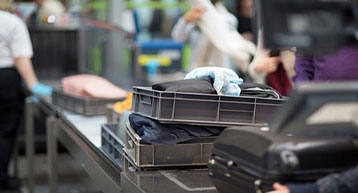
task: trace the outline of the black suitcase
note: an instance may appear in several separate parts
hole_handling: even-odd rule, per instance
[[[266,128],[256,128],[250,127],[240,128],[239,127],[226,129],[218,138],[214,145],[213,153],[208,165],[212,181],[220,193],[243,193],[266,192],[272,190],[272,184],[276,182],[287,183],[298,183],[311,182],[330,173],[343,171],[355,166],[358,164],[358,140],[351,137],[309,138],[300,138],[284,135],[273,135],[268,132],[262,131]]]
[[[229,128],[222,133],[214,144],[213,153],[208,165],[213,183],[221,193],[232,192],[241,193],[264,192],[272,190],[272,184],[276,182],[287,183],[298,183],[311,182],[330,173],[343,171],[358,165],[358,85],[355,81],[351,83],[324,83],[304,85],[297,87],[286,104],[274,117],[269,127],[259,128],[252,127],[238,128]]]

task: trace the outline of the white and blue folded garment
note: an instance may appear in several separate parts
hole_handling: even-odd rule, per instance
[[[243,83],[243,79],[239,78],[239,76],[232,70],[227,68],[213,67],[203,67],[201,68],[197,68],[195,69],[191,72],[186,75],[185,79],[191,79],[205,77],[209,77],[213,79],[214,81],[213,86],[219,95],[221,95],[226,94],[224,95],[240,96],[241,90],[239,86],[239,85]]]

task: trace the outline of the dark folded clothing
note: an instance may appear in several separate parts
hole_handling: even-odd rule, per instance
[[[273,88],[269,86],[264,84],[254,83],[244,83],[240,85],[239,85],[241,89],[241,95],[239,96],[248,96],[255,97],[270,98],[278,99],[282,98],[281,94]]]
[[[129,117],[129,122],[131,126],[137,134],[141,137],[143,141],[147,143],[152,144],[166,145],[175,144],[193,139],[199,137],[203,137],[216,136],[220,134],[224,128],[216,127],[208,127],[185,125],[180,125],[162,124],[157,121],[147,118],[141,115],[136,113],[132,113]]]
[[[240,85],[239,85],[242,90],[244,90],[257,87],[263,89],[274,89],[268,85],[264,84],[256,83],[244,83]]]
[[[201,77],[203,78],[194,79],[190,79],[174,81],[161,83],[155,84],[152,87],[153,90],[165,91],[180,92],[198,93],[211,94],[217,94],[216,90],[214,89],[212,79],[208,77]]]

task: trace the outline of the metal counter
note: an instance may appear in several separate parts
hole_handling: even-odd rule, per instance
[[[42,109],[48,115],[47,120],[47,146],[48,150],[47,154],[49,163],[49,192],[56,193],[58,188],[57,179],[58,181],[57,164],[57,140],[65,146],[75,161],[79,163],[104,193],[116,193],[120,192],[129,193],[135,192],[148,193],[162,193],[166,192],[181,193],[193,193],[206,192],[213,193],[217,192],[210,180],[207,169],[168,170],[131,172],[127,170],[124,173],[121,168],[112,161],[101,149],[101,124],[106,123],[105,116],[95,116],[89,117],[76,114],[63,110],[53,105],[50,98],[40,98],[36,104],[28,98],[27,104],[30,108],[27,116],[31,121],[30,117],[34,115],[35,109]],[[33,145],[28,147],[29,153],[29,168],[31,172],[34,161]],[[31,144],[32,137],[30,133],[33,129],[27,127],[27,143]],[[29,187],[32,193],[35,186],[35,179],[34,177]],[[29,174],[34,176],[33,173]]]
[[[217,193],[216,189],[210,181],[207,169],[199,169],[195,170],[170,170],[168,171],[164,170],[148,172],[125,172],[121,173],[121,183],[122,193],[187,193]]]

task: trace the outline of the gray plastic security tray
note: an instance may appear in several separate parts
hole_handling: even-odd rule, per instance
[[[124,99],[107,99],[89,98],[81,97],[65,93],[64,93],[62,89],[54,89],[54,91],[52,97],[53,104],[68,110],[85,115],[89,116],[96,115],[105,115],[106,113],[106,105],[110,103],[114,103],[122,100]]]
[[[160,91],[153,90],[149,87],[133,87],[133,103],[132,105],[133,111],[139,113],[152,119],[158,120],[162,123],[173,124],[186,124],[212,126],[230,126],[234,125],[243,126],[259,126],[266,125],[273,115],[274,113],[286,100],[280,99],[274,99],[253,97],[218,95],[209,94],[187,93]]]
[[[213,144],[217,137],[201,137],[182,143],[171,145],[156,145],[148,144],[144,143],[140,137],[131,127],[128,122],[126,129],[126,141],[124,150],[130,159],[134,162],[136,166],[141,168],[160,167],[173,167],[196,166],[206,166],[211,154],[213,148]]]
[[[125,145],[123,141],[121,141],[119,137],[115,134],[117,129],[118,129],[118,124],[116,123],[112,123],[110,124],[106,124],[102,125],[101,130],[101,147],[104,152],[121,168],[123,169],[124,163],[124,151],[123,149]]]
[[[120,120],[121,114],[115,111],[113,108],[114,105],[112,104],[107,104],[106,107],[106,118],[108,123],[116,123],[120,122]]]

